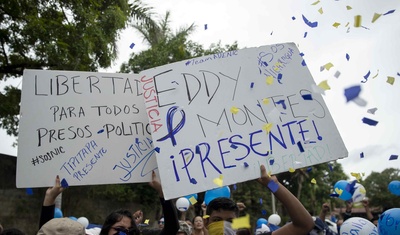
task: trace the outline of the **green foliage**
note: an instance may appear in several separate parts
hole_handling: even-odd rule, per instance
[[[95,71],[101,67],[109,67],[117,54],[117,47],[116,43],[121,30],[125,28],[130,21],[141,19],[149,19],[147,12],[152,8],[142,6],[140,1],[136,0],[129,4],[127,0],[112,0],[106,1],[94,0],[88,1],[76,0],[20,0],[18,1],[1,1],[0,6],[0,81],[21,76],[24,69],[41,69],[62,70]],[[9,88],[2,97],[8,105],[0,113],[1,127],[7,129],[8,134],[17,136],[18,118],[14,110],[19,110],[19,98],[15,88]]]
[[[400,201],[398,196],[396,196],[389,191],[388,188],[389,183],[394,180],[400,180],[400,169],[389,168],[384,170],[380,173],[376,172],[372,172],[361,184],[366,188],[367,195],[370,200],[370,205],[373,207],[381,207],[382,209],[395,208],[400,208]]]

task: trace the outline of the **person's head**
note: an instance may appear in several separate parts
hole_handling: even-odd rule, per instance
[[[175,234],[178,235],[191,235],[191,227],[184,221],[179,221],[179,229],[177,233]]]
[[[158,222],[158,225],[160,229],[163,229],[165,224],[164,217],[161,217]]]
[[[228,198],[224,197],[218,197],[209,202],[207,206],[206,213],[209,217],[205,220],[206,226],[214,222],[223,221],[233,222],[232,221],[233,219],[237,217],[238,208],[236,203],[232,200]]]
[[[203,229],[204,226],[203,219],[201,216],[196,216],[195,218],[194,216],[193,223],[192,229],[193,228],[195,230],[199,230]]]
[[[138,229],[137,228],[131,212],[128,210],[122,209],[120,209],[113,212],[107,216],[101,230],[100,235],[115,235],[120,233],[118,232],[123,232],[128,235],[138,235],[140,234]]]
[[[41,227],[37,234],[38,235],[46,235],[50,234],[57,235],[66,235],[70,234],[79,235],[84,235],[86,234],[84,226],[78,222],[69,218],[55,218],[50,220]]]

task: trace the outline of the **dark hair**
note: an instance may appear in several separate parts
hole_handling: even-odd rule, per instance
[[[18,229],[14,228],[10,228],[8,229],[4,229],[2,233],[0,234],[3,235],[25,235],[25,233]]]
[[[227,211],[232,211],[236,213],[237,214],[239,210],[235,202],[229,198],[223,197],[219,197],[214,199],[207,205],[206,214],[210,216],[213,211],[218,211],[222,210]]]
[[[105,220],[101,230],[100,235],[108,235],[109,232],[114,224],[122,220],[123,217],[127,217],[131,220],[131,224],[134,229],[135,230],[133,234],[138,235],[140,234],[140,231],[138,230],[134,220],[133,217],[132,213],[128,210],[124,209],[118,209],[107,216]]]

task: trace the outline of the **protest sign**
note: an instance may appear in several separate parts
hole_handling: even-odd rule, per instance
[[[259,168],[260,164],[264,164],[270,173],[277,173],[347,157],[347,150],[320,93],[315,92],[315,83],[297,47],[292,43],[273,45],[225,52],[170,64],[143,71],[139,74],[154,146],[157,150],[157,160],[166,200],[219,187],[258,178],[260,173]]]
[[[23,77],[18,146],[17,169],[17,187],[34,187],[53,186],[56,175],[69,185],[79,185],[147,182],[151,180],[151,171],[157,167],[148,124],[146,111],[137,75],[133,74],[120,74],[89,72],[55,71],[37,70],[25,70]]]

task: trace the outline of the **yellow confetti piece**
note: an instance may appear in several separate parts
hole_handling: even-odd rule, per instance
[[[263,101],[263,104],[269,104],[270,102],[271,101],[267,98],[265,98],[261,101]]]
[[[388,76],[387,79],[387,83],[391,84],[392,86],[394,84],[395,80],[395,78],[390,76]]]
[[[351,10],[353,8],[350,6],[346,6],[347,11],[348,10]]]
[[[189,198],[190,203],[193,205],[197,203],[197,201],[194,196],[193,196]]]
[[[336,22],[332,25],[332,26],[336,28],[338,28],[339,25],[340,27],[340,23]]]
[[[317,5],[320,1],[319,0],[315,2],[310,5]]]
[[[323,14],[323,10],[322,7],[317,11],[321,14]]]
[[[236,230],[242,228],[251,228],[250,221],[250,217],[247,213],[246,216],[244,216],[237,218],[233,219],[232,222],[231,227]]]
[[[357,182],[360,182],[361,177],[362,178],[360,173],[356,173],[352,172],[350,174],[357,179]]]
[[[144,224],[149,224],[149,221],[151,220],[147,219],[144,221]]]
[[[209,215],[205,215],[204,214],[203,219],[206,219],[210,217]]]
[[[317,183],[314,177],[311,181],[312,184],[316,184]]]
[[[266,83],[269,85],[273,84],[273,79],[274,81],[273,75],[272,77],[271,75],[266,78]]]
[[[223,185],[223,177],[224,176],[220,175],[219,178],[216,178],[213,180],[214,184],[218,185],[220,187],[224,186]]]
[[[324,90],[330,90],[331,89],[329,85],[328,84],[327,80],[325,80],[321,82],[318,84],[318,87],[322,88]]]
[[[379,70],[377,70],[377,74],[371,78],[373,78],[373,79],[377,77],[379,73]]]
[[[267,134],[271,131],[273,124],[271,123],[266,123],[268,124],[264,124],[262,128],[262,130],[266,131],[267,133]]]
[[[361,25],[362,18],[361,15],[357,15],[355,16],[354,17],[354,27],[360,27]]]
[[[294,173],[295,171],[295,169],[293,168],[289,168],[289,171],[290,173]]]
[[[340,196],[343,192],[343,189],[335,188],[335,192]]]
[[[234,107],[231,107],[230,111],[232,112],[230,113],[236,114],[240,111],[239,110],[237,107],[233,106]]]
[[[373,23],[378,19],[379,19],[382,14],[374,13],[374,15],[371,22]]]
[[[335,66],[330,62],[326,64],[325,63],[324,68],[329,71],[330,69],[331,68]]]

